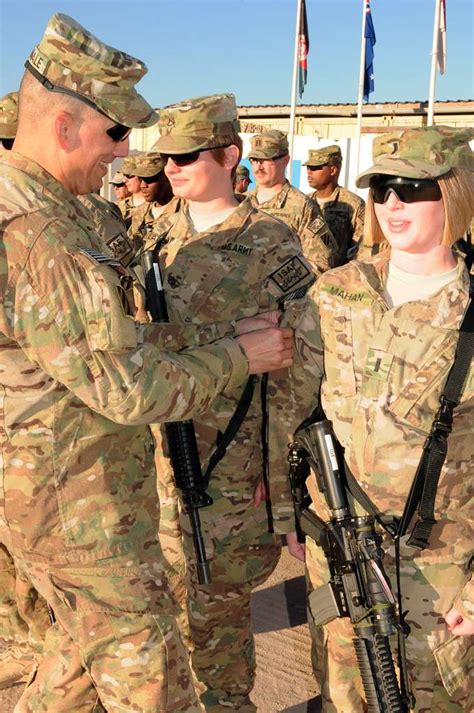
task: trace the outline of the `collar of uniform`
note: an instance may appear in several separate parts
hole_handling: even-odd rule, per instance
[[[416,301],[416,309],[420,317],[420,310],[423,310],[423,317],[425,321],[435,327],[446,329],[458,329],[460,325],[469,300],[469,275],[463,258],[458,255],[454,255],[457,262],[457,270],[456,279],[451,282],[429,298],[425,300]],[[383,295],[386,274],[391,252],[388,250],[367,262],[353,262],[354,266],[358,269],[362,277],[379,296]],[[406,303],[398,308],[403,308],[410,303]]]
[[[49,193],[60,203],[70,202],[73,194],[68,190],[53,176],[35,161],[11,150],[7,153],[5,152],[1,157],[0,162],[12,167],[20,171],[28,176],[41,186],[41,193]]]
[[[244,196],[242,199],[238,198],[239,204],[230,216],[221,223],[218,231],[214,230],[215,226],[203,233],[197,233],[192,229],[189,218],[187,202],[183,201],[179,207],[177,219],[170,234],[171,239],[175,236],[188,242],[195,240],[202,239],[204,235],[212,237],[212,241],[216,246],[221,243],[226,244],[229,239],[229,230],[233,233],[240,232],[256,209],[251,200]]]

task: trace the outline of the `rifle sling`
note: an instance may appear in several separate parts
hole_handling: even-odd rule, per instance
[[[216,447],[209,459],[207,467],[204,476],[205,489],[208,486],[211,474],[217,465],[224,457],[228,447],[237,434],[240,427],[247,413],[253,398],[257,377],[254,375],[249,377],[240,398],[236,408],[224,432],[219,432],[216,441]]]

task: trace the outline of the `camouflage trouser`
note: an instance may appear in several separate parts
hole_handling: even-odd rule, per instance
[[[33,668],[35,656],[41,654],[45,633],[49,626],[49,619],[46,604],[30,584],[25,582],[17,576],[13,559],[4,544],[0,543],[0,639],[5,646],[5,650],[1,655],[0,676],[0,689],[16,682],[24,681],[24,676]]]
[[[404,610],[408,610],[407,620],[411,631],[406,643],[409,675],[418,713],[458,713],[474,709],[474,698],[468,687],[474,668],[474,637],[453,637],[446,628],[444,618],[468,578],[461,568],[451,563],[430,563],[430,554],[419,554],[411,548],[403,547],[401,571]],[[358,713],[366,710],[363,693],[352,643],[352,627],[347,619],[337,619],[323,628],[310,625],[313,642],[313,664],[316,677],[321,685],[324,713]],[[327,569],[323,553],[311,540],[307,542],[307,578],[311,589],[327,581]],[[396,581],[392,552],[385,557],[384,565],[393,585]],[[392,642],[392,650],[396,659],[396,642]]]
[[[126,563],[108,562],[106,566],[48,566],[43,563],[33,563],[14,557],[18,576],[25,582],[30,581],[50,605],[56,617],[56,624],[48,629],[43,655],[35,672],[16,707],[15,713],[59,713],[105,711],[112,713],[136,711],[151,713],[158,711],[201,711],[193,686],[187,654],[182,644],[174,616],[161,611],[155,614],[148,612],[137,568],[126,569]]]

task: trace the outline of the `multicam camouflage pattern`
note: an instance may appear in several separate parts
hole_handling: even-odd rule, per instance
[[[163,171],[165,164],[159,153],[155,151],[151,151],[140,155],[135,158],[135,162],[134,175],[141,177],[152,177],[157,175]]]
[[[160,110],[160,116],[158,124],[160,131],[160,136],[151,149],[164,153],[181,154],[205,148],[219,147],[227,144],[228,136],[240,132],[240,126],[237,116],[237,109],[234,94],[227,93],[188,99]]]
[[[115,258],[117,258],[124,266],[128,266],[132,261],[135,255],[134,247],[128,238],[125,222],[118,207],[113,203],[96,194],[95,193],[78,196],[78,199],[90,213],[96,233],[100,236]]]
[[[365,210],[365,203],[363,199],[347,189],[337,186],[329,198],[320,201],[319,203],[323,216],[333,235],[338,245],[340,263],[344,262],[346,254],[352,243],[358,243],[363,239]],[[318,203],[317,191],[310,196]]]
[[[110,710],[118,709],[118,701],[138,699],[142,710],[157,711],[165,693],[192,709],[195,699],[182,645],[171,629],[170,618],[177,609],[156,535],[159,512],[151,432],[144,424],[153,421],[183,419],[210,410],[213,397],[225,388],[236,389],[247,377],[247,362],[237,344],[228,339],[197,350],[184,350],[178,354],[164,351],[161,344],[173,343],[173,333],[157,325],[139,326],[134,323],[129,275],[95,233],[91,217],[80,202],[39,165],[11,151],[0,154],[0,203],[2,207],[0,276],[3,299],[0,308],[1,381],[4,398],[0,431],[4,447],[0,476],[0,538],[14,558],[17,571],[27,572],[32,584],[51,605],[77,662],[81,657],[92,665],[80,673],[84,697],[92,693],[91,679]],[[53,671],[42,658],[35,681],[38,710],[46,701]],[[170,678],[163,678],[163,656],[169,656]],[[63,690],[65,710],[79,710],[67,704],[67,688]],[[115,664],[107,659],[121,653]],[[28,687],[22,701],[30,700]],[[139,661],[142,672],[135,678]],[[107,671],[100,667],[107,660]]]
[[[10,92],[0,99],[0,140],[5,139],[15,139],[18,123],[18,92]]]
[[[280,552],[279,538],[270,532],[265,502],[256,508],[253,503],[254,490],[262,480],[262,421],[259,384],[257,384],[249,411],[223,459],[212,473],[208,490],[214,504],[200,510],[203,533],[211,568],[212,584],[205,588],[198,584],[188,518],[180,516],[188,565],[187,575],[189,624],[193,648],[193,666],[198,678],[208,688],[202,697],[207,711],[237,710],[243,712],[256,711],[249,699],[255,676],[254,646],[250,623],[250,597],[252,589],[266,579],[275,566]],[[235,211],[223,223],[197,235],[188,219],[185,200],[176,211],[155,222],[155,236],[167,239],[160,255],[170,320],[200,325],[222,319],[232,320],[274,308],[297,289],[307,287],[315,279],[294,236],[286,226],[242,199]],[[204,470],[220,433],[224,432],[243,390],[239,389],[230,390],[213,404],[213,409],[194,420],[202,466]],[[286,438],[273,449],[272,459],[280,463],[278,478],[274,477],[275,469],[271,467],[269,489],[275,532],[280,533],[294,530],[294,515],[287,475]],[[166,500],[165,517],[160,524],[160,535],[165,554],[175,566],[179,566],[179,541],[173,534],[177,516],[175,499],[171,498],[172,480],[165,448],[164,454],[157,451],[157,467],[160,493]],[[268,390],[276,410],[292,400],[283,380],[276,382],[270,377]]]
[[[271,159],[288,154],[289,147],[287,135],[278,130],[270,130],[254,136],[250,139],[251,148],[247,158],[266,159]]]
[[[469,146],[468,142],[474,139],[474,130],[470,128],[458,128],[443,126],[430,126],[432,127],[417,128],[383,134],[375,138],[372,149],[374,164],[371,168],[360,174],[356,180],[356,185],[361,188],[365,188],[369,186],[370,177],[377,174],[401,176],[411,178],[436,178],[456,167],[474,171],[474,155]]]
[[[136,175],[135,173],[136,163],[144,153],[139,153],[137,154],[129,155],[125,157],[122,163],[121,168],[121,173],[125,176],[132,176]]]
[[[245,165],[241,164],[239,164],[236,169],[236,177],[239,177],[250,178],[250,174],[249,170]]]
[[[117,185],[123,184],[125,180],[125,177],[122,172],[116,171],[114,175],[109,183],[116,186]]]
[[[339,250],[336,241],[324,219],[317,203],[286,181],[278,193],[269,200],[262,203],[258,202],[257,194],[258,188],[253,189],[246,194],[254,206],[278,218],[291,228],[299,237],[304,254],[317,275],[338,264]]]
[[[357,480],[382,512],[400,516],[439,402],[441,392],[454,357],[458,329],[469,299],[469,280],[463,261],[459,261],[457,278],[426,301],[409,302],[389,311],[383,298],[383,284],[390,253],[386,252],[366,262],[356,261],[324,275],[311,290],[311,303],[296,333],[303,370],[311,380],[316,395],[322,367],[321,336],[324,348],[324,376],[321,393],[322,405],[346,454],[347,462]],[[448,452],[437,491],[434,526],[430,548],[421,552],[403,545],[401,566],[403,602],[411,632],[407,640],[407,659],[419,713],[450,711],[470,710],[468,684],[472,672],[474,648],[471,637],[452,637],[443,619],[454,604],[464,616],[472,617],[472,588],[470,566],[473,555],[470,498],[474,461],[471,436],[474,400],[474,371],[472,364],[459,406],[455,410],[453,431],[448,438]],[[365,711],[351,678],[357,662],[348,656],[351,635],[344,621],[335,620],[317,639],[319,672],[330,684],[323,687],[324,711]],[[328,517],[327,507],[313,487],[314,504],[321,517]],[[392,547],[385,562],[391,580],[395,584]],[[319,566],[310,565],[312,584],[320,584]],[[307,382],[299,397],[304,401],[309,390]]]
[[[308,160],[301,165],[308,166],[314,166],[327,164],[329,160],[333,159],[336,162],[342,162],[342,155],[340,147],[334,144],[334,145],[327,146],[317,149],[311,149],[308,153]]]
[[[94,105],[99,111],[118,123],[131,127],[142,128],[155,124],[158,118],[157,114],[141,95],[136,92],[135,85],[147,72],[145,64],[139,60],[119,50],[106,45],[72,18],[57,12],[50,19],[42,39],[32,52],[26,64],[28,70],[50,90],[54,92],[54,87],[62,88]]]

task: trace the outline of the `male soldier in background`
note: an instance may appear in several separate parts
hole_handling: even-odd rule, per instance
[[[117,171],[110,182],[111,185],[113,185],[114,190],[117,201],[119,202],[131,196],[131,194],[127,187],[125,183],[125,177],[121,172]]]
[[[256,311],[272,310],[290,300],[297,290],[301,295],[315,279],[295,234],[284,224],[233,192],[232,174],[241,156],[242,147],[234,95],[226,94],[191,99],[160,110],[160,136],[154,147],[166,162],[165,171],[180,202],[174,213],[168,212],[154,223],[169,314],[174,321],[200,325],[213,320],[238,318]],[[255,679],[255,655],[250,616],[250,592],[265,580],[274,569],[280,554],[280,533],[288,533],[288,539],[296,542],[293,506],[288,481],[286,437],[278,442],[269,457],[279,465],[277,478],[267,472],[266,431],[262,411],[267,412],[267,395],[258,383],[250,393],[248,408],[238,407],[243,388],[230,389],[209,411],[194,420],[203,472],[207,471],[218,444],[222,449],[230,419],[240,412],[238,431],[232,435],[222,458],[211,471],[207,491],[214,503],[200,510],[203,534],[210,561],[212,583],[205,587],[198,582],[187,518],[181,517],[187,564],[188,608],[194,672],[206,688],[201,698],[208,713],[256,711],[249,697]],[[179,539],[173,540],[173,499],[169,497],[172,481],[169,461],[159,449],[160,436],[158,432],[157,465],[160,495],[166,499],[165,523],[160,524],[160,537],[166,527],[165,557],[179,565]],[[270,377],[269,387],[275,414],[279,408],[287,414],[294,406],[283,375],[277,385]]]
[[[331,145],[320,149],[310,150],[307,161],[303,165],[307,166],[307,176],[309,185],[317,190],[311,196],[319,204],[325,219],[331,230],[338,244],[340,259],[340,264],[346,261],[346,256],[349,249],[356,246],[363,238],[365,204],[364,200],[349,190],[338,185],[338,181],[342,164],[342,154],[339,146]]]
[[[129,194],[129,196],[118,203],[128,230],[131,224],[133,214],[139,207],[144,205],[145,200],[141,192],[140,183],[139,179],[134,174],[136,155],[130,155],[125,158],[120,169],[125,181],[125,186]]]
[[[46,631],[49,626],[49,618],[45,602],[31,586],[23,586],[17,579],[13,560],[4,543],[0,531],[0,645],[4,648],[0,652],[0,690],[27,681],[34,663],[33,649],[39,654],[42,648],[42,643]],[[6,151],[12,148],[18,125],[18,92],[11,92],[0,99],[0,143]]]
[[[127,154],[129,127],[147,127],[157,120],[152,109],[133,87],[147,70],[142,62],[102,43],[71,18],[57,13],[51,19],[42,40],[29,57],[20,90],[18,128],[13,151],[0,155],[1,249],[0,360],[3,366],[0,379],[4,402],[0,424],[2,451],[0,533],[14,559],[20,586],[34,586],[54,611],[56,623],[48,629],[43,656],[17,710],[56,713],[84,710],[199,711],[174,615],[176,610],[156,535],[159,510],[149,421],[181,419],[209,409],[213,397],[225,388],[235,389],[249,373],[290,364],[292,348],[287,346],[288,331],[272,328],[251,334],[176,353],[162,350],[162,343],[176,346],[216,338],[229,324],[189,329],[138,326],[134,321],[127,270],[109,254],[92,227],[88,213],[74,196],[99,190],[109,163]]]
[[[163,170],[165,164],[157,151],[151,151],[135,157],[134,166],[135,177],[139,182],[141,194],[145,200],[144,204],[138,207],[132,214],[132,221],[128,233],[136,253],[142,248],[147,236],[152,230],[153,223],[161,214],[172,199],[173,195],[170,183]]]
[[[239,164],[236,169],[235,173],[234,184],[234,189],[236,193],[240,193],[242,194],[246,193],[251,182],[249,170],[245,165]]]
[[[279,130],[270,130],[254,136],[251,140],[251,149],[248,157],[252,164],[254,176],[257,187],[247,194],[254,205],[279,218],[293,229],[299,237],[305,255],[318,275],[337,264],[337,246],[330,230],[325,222],[317,203],[289,183],[285,176],[285,169],[289,162],[288,143],[286,135]]]

